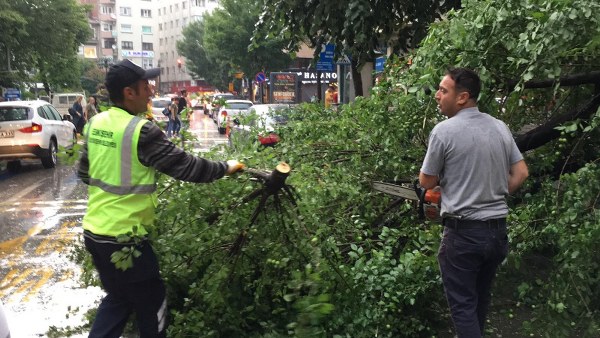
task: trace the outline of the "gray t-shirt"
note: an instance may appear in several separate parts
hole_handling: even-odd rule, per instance
[[[504,217],[509,213],[505,198],[508,194],[508,178],[511,165],[523,159],[521,154],[507,126],[501,121],[481,112],[476,107],[461,110],[454,116],[436,125],[431,132],[427,152],[421,170],[425,174],[439,177],[442,190],[441,217],[449,213],[461,216],[465,219],[484,220]]]

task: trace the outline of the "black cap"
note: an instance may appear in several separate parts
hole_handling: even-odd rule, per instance
[[[160,68],[149,69],[145,70],[129,60],[125,59],[111,66],[106,76],[105,83],[107,89],[112,98],[113,94],[122,93],[123,88],[127,87],[139,80],[157,78],[160,74]]]

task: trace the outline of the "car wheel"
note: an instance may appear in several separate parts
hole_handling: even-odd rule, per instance
[[[47,155],[41,158],[43,166],[46,168],[53,168],[56,166],[57,162],[57,148],[55,140],[51,140],[49,144],[49,146]]]
[[[7,164],[7,170],[12,173],[18,172],[20,170],[21,166],[21,164],[19,160],[15,160],[17,161],[9,161]]]

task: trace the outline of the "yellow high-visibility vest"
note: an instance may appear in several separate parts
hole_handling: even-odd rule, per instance
[[[156,186],[156,173],[153,168],[145,166],[139,162],[137,150],[141,127],[149,121],[132,115],[120,108],[112,107],[107,111],[94,117],[85,127],[84,134],[87,144],[90,180],[88,190],[89,195],[87,212],[83,219],[83,228],[95,234],[109,236],[131,233],[136,226],[138,235],[144,235],[148,233],[147,228],[151,226],[154,222],[157,199],[155,194]]]

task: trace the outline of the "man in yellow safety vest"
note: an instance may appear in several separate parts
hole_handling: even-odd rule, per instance
[[[154,95],[147,79],[158,77],[160,69],[145,70],[128,60],[123,60],[110,68],[106,76],[106,85],[113,107],[106,111],[93,117],[85,127],[83,148],[81,153],[78,175],[88,186],[88,208],[83,220],[85,246],[91,255],[106,294],[100,305],[89,337],[120,337],[131,313],[135,313],[140,337],[166,337],[166,300],[165,287],[159,273],[158,261],[146,236],[153,225],[157,200],[156,191],[156,171],[160,172],[181,180],[200,183],[207,183],[242,169],[244,165],[237,161],[217,162],[193,156],[174,145],[156,125],[136,115],[146,113],[148,99]],[[142,255],[133,255],[133,265],[124,270],[119,268],[110,260],[114,253],[133,245]],[[120,242],[117,237],[129,234],[143,240],[129,243]]]

